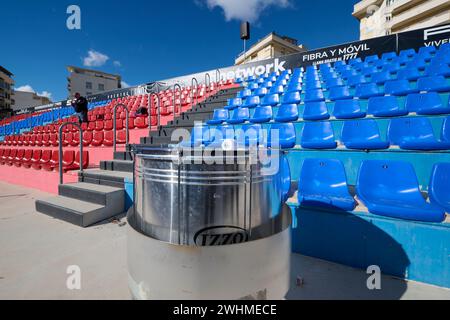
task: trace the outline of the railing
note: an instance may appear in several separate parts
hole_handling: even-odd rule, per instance
[[[113,120],[114,118],[113,127],[113,149],[114,153],[116,152],[117,148],[116,134],[117,126],[117,118],[116,120],[117,111],[118,107],[123,107],[126,111],[126,145],[128,145],[129,141],[129,111],[126,105],[119,103],[120,104],[116,104],[113,110]]]
[[[207,74],[206,72],[205,77],[205,85],[209,88],[211,85],[211,78],[208,72]],[[208,78],[208,82],[207,80]]]
[[[193,106],[194,104],[194,96],[193,98],[194,92],[194,81],[196,85],[195,89],[196,89],[195,93],[196,105],[198,105],[198,88],[199,88],[197,79],[194,76],[191,81],[191,98]]]
[[[180,114],[181,112],[182,105],[181,100],[181,93],[182,89],[180,85],[179,84],[175,84],[173,87],[173,123],[175,123],[176,113],[176,88],[178,88],[180,92]]]
[[[218,83],[218,87],[220,87],[221,77],[221,73],[219,69],[216,69],[216,82]]]
[[[62,124],[59,129],[59,183],[63,185],[63,175],[64,171],[63,166],[63,132],[62,132],[64,127],[70,125],[77,127],[79,130],[80,137],[79,141],[80,151],[80,160],[79,158],[80,169],[79,171],[81,175],[83,172],[83,131],[81,126],[77,123],[71,123],[67,122],[67,123]]]
[[[151,119],[151,101],[153,96],[155,96],[157,99],[157,127],[160,126],[161,122],[161,117],[160,106],[161,108],[160,102],[160,98],[158,93],[151,93],[149,97],[149,106],[148,110],[149,114],[149,125],[150,131],[152,130]]]

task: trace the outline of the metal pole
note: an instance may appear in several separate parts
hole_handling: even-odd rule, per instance
[[[60,184],[63,184],[63,150],[62,135],[62,131],[64,127],[70,124],[71,125],[75,126],[79,129],[80,139],[79,143],[80,149],[80,168],[79,173],[82,174],[83,172],[83,131],[81,126],[77,123],[71,123],[67,122],[67,123],[62,124],[59,129],[59,180]]]
[[[209,73],[206,73],[205,76],[205,84],[209,87],[211,84],[211,79]],[[206,81],[208,78],[208,82]]]
[[[116,104],[113,111],[113,116],[114,120],[113,125],[113,148],[114,154],[116,151],[116,132],[117,124],[116,125],[117,118],[116,120],[117,109],[118,107],[122,107],[127,111],[126,114],[126,145],[128,145],[129,141],[129,111],[126,105],[125,105],[121,103],[120,104]]]
[[[193,90],[194,85],[194,81],[195,81],[196,87],[196,103],[198,106],[198,82],[196,78],[194,78],[196,77],[192,78],[191,83],[191,95],[192,103],[194,103]]]
[[[158,117],[157,122],[157,126],[160,126],[160,99],[159,94],[155,93],[151,93],[150,96],[149,101],[150,99],[150,106],[151,108],[151,100],[154,95],[157,99],[157,108],[158,112],[157,117]],[[151,121],[151,109],[150,107],[149,109],[150,121]],[[150,132],[151,130],[151,122],[150,123]]]
[[[175,84],[173,87],[173,119],[173,124],[175,124],[176,110],[176,88],[180,88],[179,89],[181,93],[182,89],[180,85],[179,84]],[[180,98],[180,113],[181,111],[181,106],[182,108],[181,100]]]

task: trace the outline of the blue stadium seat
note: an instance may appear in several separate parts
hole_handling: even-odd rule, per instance
[[[286,93],[287,92],[298,92],[302,91],[302,84],[299,82],[295,81],[291,81],[287,87]]]
[[[391,62],[383,66],[382,71],[389,72],[390,74],[394,74],[398,72],[401,68],[400,64],[398,63]]]
[[[249,109],[244,107],[240,107],[240,108],[234,110],[231,118],[226,121],[230,124],[240,124],[250,120],[250,116]]]
[[[237,98],[246,99],[246,98],[251,96],[252,95],[252,91],[249,89],[245,89],[243,90],[239,92],[238,91]]]
[[[450,163],[436,163],[433,168],[428,192],[431,203],[435,204],[444,210],[448,213],[450,213]]]
[[[360,104],[358,100],[348,99],[350,100],[340,100],[335,102],[334,107],[333,114],[336,119],[347,119],[364,118],[367,114],[361,110]]]
[[[256,108],[252,117],[250,118],[250,122],[255,123],[263,123],[270,122],[272,119],[273,115],[272,111],[272,107],[269,105],[265,105],[267,106],[261,106]]]
[[[389,142],[383,141],[380,136],[379,128],[376,121],[372,119],[362,120],[345,121],[342,130],[342,141],[347,149],[368,150],[374,150],[385,149],[389,148]]]
[[[373,97],[380,96],[384,94],[382,91],[381,93],[377,84],[373,82],[369,82],[371,83],[366,83],[358,85],[356,88],[355,93],[355,97],[357,97],[361,99],[367,99]]]
[[[416,56],[411,61],[406,64],[406,68],[416,68],[420,70],[424,70],[428,65],[428,64],[425,60],[420,57]]]
[[[209,127],[202,125],[195,125],[192,129],[190,137],[190,140],[188,141],[183,140],[179,145],[185,148],[195,147],[199,147],[202,145],[211,143],[210,142],[209,131]]]
[[[370,76],[375,73],[379,71],[378,70],[375,66],[368,66],[370,67],[366,67],[361,70],[362,75],[367,76],[365,77]]]
[[[322,90],[320,89],[316,89],[318,90],[312,90],[306,91],[305,98],[305,102],[323,101],[325,98]]]
[[[296,134],[295,127],[293,123],[276,123],[271,126],[268,138],[268,147],[274,148],[279,147],[283,149],[289,149],[294,147],[296,143]],[[271,141],[278,135],[278,141]],[[274,134],[273,131],[278,131],[278,134]]]
[[[207,121],[207,124],[214,125],[221,124],[226,121],[227,121],[229,117],[229,113],[228,110],[224,109],[216,109],[214,112],[213,117],[211,120]]]
[[[275,86],[274,86],[269,90],[269,94],[283,94],[284,92],[284,87],[281,85],[277,85]]]
[[[415,117],[411,118],[400,118],[392,119],[388,127],[388,135],[389,139],[392,144],[400,146],[401,149],[410,150],[445,150],[450,149],[450,142],[439,140],[435,137],[432,126],[429,119],[425,117]]]
[[[283,95],[282,100],[283,104],[299,104],[301,101],[301,97],[300,92],[296,91],[292,91],[294,92],[288,92]]]
[[[247,86],[247,89],[249,89],[253,91],[258,89],[259,87],[258,83],[253,82],[251,83]]]
[[[358,196],[371,213],[401,219],[431,222],[442,222],[445,217],[444,211],[435,205],[427,203],[423,197],[420,191],[416,175],[411,164],[407,162],[378,160],[367,160],[362,163],[359,172],[357,180],[357,192]]]
[[[361,74],[358,74],[358,75],[350,77],[347,81],[347,85],[353,87],[354,87],[360,84],[366,83],[367,81],[365,76]]]
[[[415,56],[416,54],[415,50],[413,49],[404,49],[406,50],[401,50],[399,56],[402,57],[406,57],[411,58]]]
[[[319,80],[316,80],[312,81],[307,81],[304,86],[306,91],[311,90],[317,89],[321,89],[322,87],[321,82]]]
[[[338,77],[333,77],[335,78],[329,78],[326,80],[325,81],[325,87],[328,89],[335,87],[343,86],[345,85],[344,80]]]
[[[448,117],[444,119],[442,128],[441,133],[441,140],[448,142],[450,142],[450,117]]]
[[[303,117],[304,120],[325,120],[330,118],[327,107],[326,103],[323,101],[319,102],[308,102],[304,104],[304,108]]]
[[[432,91],[441,92],[450,91],[450,86],[445,77],[443,76],[432,76],[430,77],[425,77],[418,79],[418,89],[421,91],[428,91],[428,92]]]
[[[358,72],[356,70],[352,69],[348,70],[343,70],[341,73],[341,78],[345,80],[349,79],[351,77],[358,75]]]
[[[221,148],[224,141],[227,140],[234,140],[234,130],[233,126],[225,125],[219,125],[221,126],[211,127],[209,129],[209,143],[207,144],[209,148]]]
[[[425,70],[426,75],[431,76],[439,76],[450,77],[450,61],[448,61],[448,62],[439,63],[439,62],[431,64],[426,67],[426,72]],[[450,60],[450,54],[448,55],[448,59]]]
[[[395,59],[397,56],[398,55],[394,52],[386,52],[388,53],[383,53],[381,57],[381,59],[385,61],[389,61]]]
[[[259,124],[246,124],[242,126],[241,130],[236,130],[237,135],[236,138],[238,144],[248,146],[255,146],[263,143],[262,126]]]
[[[379,59],[378,55],[370,55],[372,56],[367,56],[364,61],[368,63],[369,63],[379,60]]]
[[[301,138],[301,144],[302,148],[311,149],[335,149],[337,146],[331,122],[327,121],[323,122],[315,121],[317,122],[305,122],[304,125]]]
[[[259,96],[249,96],[251,97],[247,97],[247,99],[243,102],[242,107],[245,108],[253,108],[257,107],[260,103],[260,99]]]
[[[419,79],[419,78],[423,76],[419,70],[420,69],[408,67],[410,68],[405,68],[398,71],[397,75],[397,79],[402,80],[402,79],[410,81]]]
[[[298,105],[296,104],[282,104],[279,108],[276,116],[275,119],[276,122],[288,122],[297,121],[299,116]]]
[[[372,74],[371,77],[371,81],[377,84],[383,84],[388,81],[392,79],[391,75],[389,72],[385,71],[380,71],[382,72],[377,72]]]
[[[347,99],[353,98],[353,96],[350,92],[350,88],[346,86],[343,86],[339,87],[334,87],[330,88],[328,99],[332,101],[338,100]]]
[[[450,113],[450,105],[443,105],[440,95],[436,92],[428,92],[430,93],[411,94],[407,96],[405,106],[406,104],[406,109],[410,112],[414,112],[420,115],[430,115],[443,114]]]
[[[420,48],[418,53],[421,54],[435,54],[437,50],[435,46],[425,46]]]
[[[279,169],[280,175],[281,185],[283,201],[287,201],[290,197],[292,197],[294,192],[291,189],[291,171],[290,167],[289,162],[286,155],[280,155],[280,171]]]
[[[352,211],[356,206],[356,202],[349,192],[347,184],[347,179],[344,166],[341,161],[332,159],[305,159],[301,169],[298,185],[298,201],[301,206],[310,207],[321,207],[329,209],[333,209],[347,211]]]
[[[260,105],[263,106],[275,106],[279,104],[280,102],[279,94],[268,94],[261,99]]]
[[[394,96],[384,96],[380,97],[373,97],[368,100],[368,114],[378,117],[393,117],[407,115],[408,111],[404,108],[400,108],[397,98]]]
[[[259,88],[257,89],[253,92],[254,97],[255,96],[259,96],[260,98],[266,95],[268,92],[267,88]]]
[[[230,110],[235,109],[242,106],[242,99],[240,98],[235,98],[233,99],[229,99],[228,101],[228,105],[224,107],[225,109]]]
[[[387,94],[400,96],[409,94],[410,93],[414,93],[418,91],[417,89],[411,87],[410,81],[406,80],[390,80],[385,83],[385,93]]]

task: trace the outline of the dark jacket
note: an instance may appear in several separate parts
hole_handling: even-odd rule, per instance
[[[87,112],[88,110],[88,103],[86,98],[82,97],[79,98],[72,102],[72,105],[76,113],[84,112]]]

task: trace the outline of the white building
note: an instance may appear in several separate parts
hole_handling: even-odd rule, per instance
[[[252,46],[244,53],[244,52],[239,55],[235,61],[235,65],[239,65],[252,62],[268,59],[275,58],[286,55],[301,52],[305,52],[306,50],[303,45],[298,45],[298,41],[296,39],[285,36],[281,36],[276,34],[277,33],[272,32],[256,43]]]
[[[14,94],[13,89],[14,85],[13,74],[4,67],[0,66],[0,119],[10,115],[12,110],[12,106],[14,105],[14,100],[13,96]]]
[[[17,91],[14,91],[14,102],[13,109],[14,111],[34,107],[45,105],[52,103],[50,99],[48,97],[40,96],[34,92],[19,91],[15,90]]]
[[[121,75],[116,75],[110,74],[99,71],[80,68],[72,66],[68,66],[67,68],[71,75],[68,78],[68,86],[69,98],[72,98],[77,91],[83,96],[87,97],[88,96],[106,91],[110,91],[122,88],[121,87]]]
[[[407,31],[449,23],[450,21],[450,0],[364,0],[355,4],[353,14],[360,22],[360,40]]]

